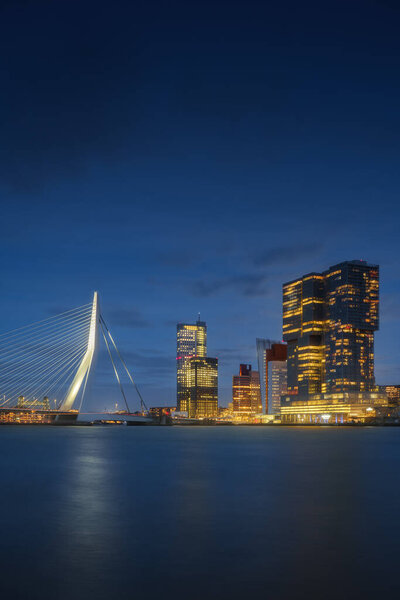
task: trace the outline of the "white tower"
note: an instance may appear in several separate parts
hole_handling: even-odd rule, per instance
[[[71,410],[84,381],[86,382],[90,372],[94,356],[98,343],[98,329],[99,315],[98,294],[96,290],[94,293],[91,315],[87,349],[84,355],[69,389],[65,399],[60,407],[61,411]]]

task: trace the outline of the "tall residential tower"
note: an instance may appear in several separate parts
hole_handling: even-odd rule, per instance
[[[374,333],[379,327],[379,267],[357,260],[338,264],[321,273],[311,273],[283,285],[283,337],[288,346],[287,403],[291,400],[309,400],[319,394],[331,399],[335,394],[337,399],[351,398],[360,400],[363,392],[367,403],[370,399],[368,393],[376,392],[374,373]]]

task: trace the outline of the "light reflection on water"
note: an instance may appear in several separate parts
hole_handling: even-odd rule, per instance
[[[395,428],[185,428],[133,428],[125,427],[85,428],[41,428],[3,427],[0,431],[0,466],[2,489],[0,497],[0,562],[3,574],[0,585],[4,598],[137,598],[141,600],[172,597],[178,599],[235,598],[398,598],[399,589],[397,571],[400,524],[398,513],[400,451],[399,430]]]

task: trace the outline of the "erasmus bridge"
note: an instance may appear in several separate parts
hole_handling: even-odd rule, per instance
[[[144,424],[151,421],[147,415],[147,409],[137,386],[100,311],[98,293],[94,291],[93,302],[0,335],[0,423],[50,423],[57,424],[81,422],[124,422],[128,424]],[[97,352],[100,342],[104,343],[123,402],[124,410],[100,413],[85,412],[85,395],[90,377],[94,369]],[[141,408],[133,413],[129,406],[126,392],[122,383],[122,371],[134,389]]]

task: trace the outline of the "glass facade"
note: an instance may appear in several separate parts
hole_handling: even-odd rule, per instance
[[[190,367],[189,363],[190,359],[195,357],[204,358],[207,354],[207,326],[205,322],[199,320],[194,324],[187,324],[179,323],[177,326],[177,407],[179,411],[189,411],[189,386],[190,382],[189,375]]]
[[[375,386],[374,371],[374,332],[379,328],[379,270],[377,266],[368,265],[359,261],[354,261],[333,267],[325,273],[326,305],[326,331],[325,335],[326,359],[325,371],[326,387],[322,391],[333,393],[340,391],[373,391]]]
[[[381,414],[385,414],[388,406],[388,400],[386,394],[378,392],[342,392],[344,393],[326,394],[316,394],[306,399],[297,399],[289,396],[283,399],[281,410],[281,415],[282,423],[325,424],[334,424],[345,423],[351,421],[360,422],[364,422]]]
[[[280,401],[282,394],[286,394],[287,390],[287,344],[274,342],[269,349],[265,350],[266,394],[265,413],[271,415],[278,414],[280,409]]]
[[[288,372],[287,391],[288,395],[304,398],[314,394],[344,392],[370,392],[375,390],[374,371],[374,332],[379,328],[379,267],[362,261],[349,261],[334,266],[322,273],[312,273],[283,285],[283,337],[288,345]]]
[[[267,399],[267,409],[266,414],[275,415],[279,415],[280,411],[282,395],[287,393],[287,365],[286,361],[272,360],[267,363],[268,382]]]
[[[180,409],[187,411],[190,418],[205,418],[216,417],[218,414],[218,359],[209,357],[201,358],[193,357],[187,360],[186,371],[187,377],[186,382],[187,386],[186,391],[187,402],[185,404],[186,408]]]

